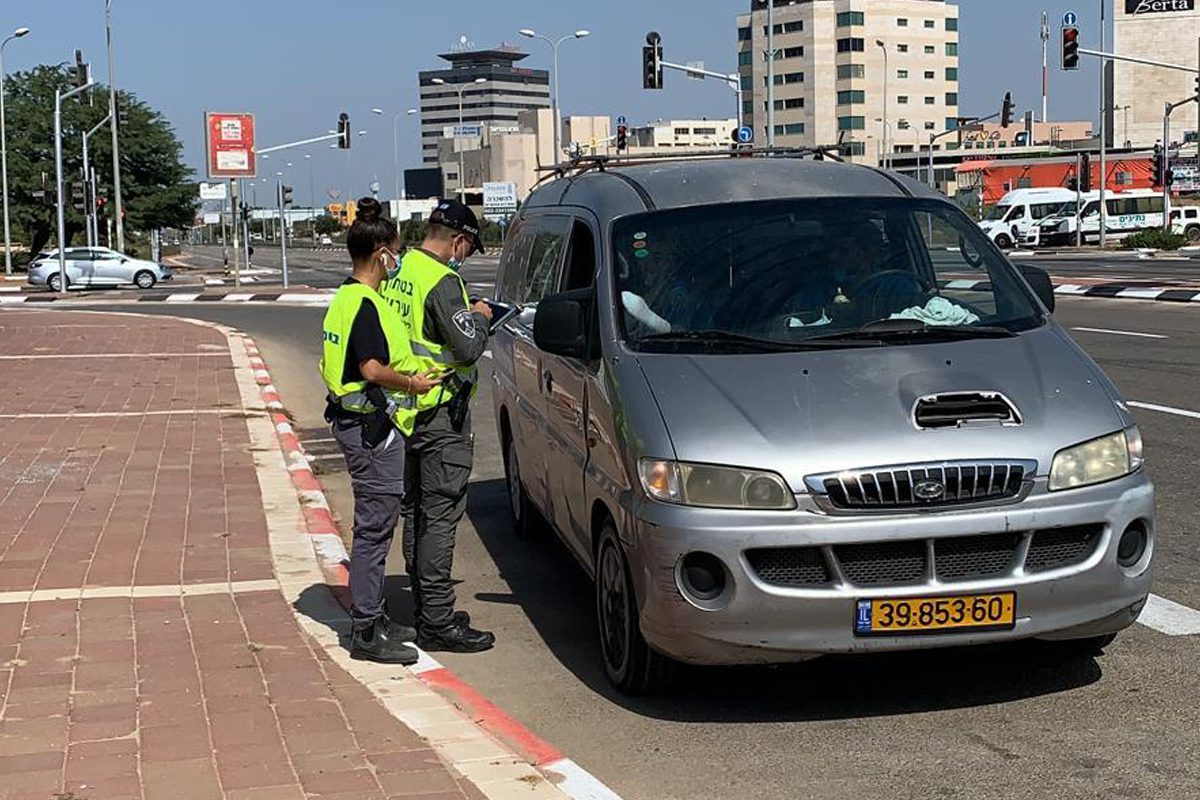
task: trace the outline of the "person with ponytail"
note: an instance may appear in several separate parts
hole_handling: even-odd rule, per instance
[[[400,246],[396,223],[384,216],[381,204],[371,197],[358,200],[357,216],[346,238],[353,271],[337,291],[324,318],[321,374],[327,389],[326,419],[344,456],[354,495],[354,521],[349,573],[352,625],[351,658],[387,663],[412,664],[419,653],[409,645],[417,631],[387,617],[383,595],[386,558],[401,511],[407,445],[416,418],[418,397],[441,385],[441,372],[421,369],[422,363],[414,357],[406,329],[396,311],[377,293],[382,282],[397,272]]]

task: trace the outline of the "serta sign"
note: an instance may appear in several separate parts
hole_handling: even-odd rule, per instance
[[[1137,15],[1188,11],[1195,10],[1195,0],[1125,0],[1125,11],[1127,15]]]

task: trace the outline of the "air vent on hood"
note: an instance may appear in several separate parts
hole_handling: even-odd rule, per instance
[[[914,406],[913,416],[915,425],[920,429],[935,429],[952,428],[981,423],[999,423],[1005,425],[1020,425],[1022,420],[1011,402],[1001,394],[989,392],[964,392],[933,395],[920,398]]]

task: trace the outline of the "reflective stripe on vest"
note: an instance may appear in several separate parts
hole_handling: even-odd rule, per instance
[[[425,304],[429,295],[444,278],[451,276],[457,281],[461,289],[464,306],[470,306],[467,290],[460,276],[443,263],[418,249],[410,249],[404,254],[397,277],[381,284],[380,293],[390,306],[397,311],[407,330],[412,352],[421,365],[420,371],[453,367],[459,378],[474,384],[472,395],[478,387],[478,372],[474,365],[464,366],[454,363],[452,354],[444,345],[430,341],[424,336]],[[417,398],[417,410],[424,411],[448,403],[453,399],[452,393],[442,390],[435,390]]]
[[[420,362],[412,353],[404,327],[396,313],[374,290],[364,284],[350,283],[340,287],[335,294],[325,315],[323,325],[323,345],[320,371],[330,396],[342,409],[357,413],[367,413],[376,409],[366,396],[367,381],[342,382],[350,336],[354,321],[364,300],[374,304],[388,345],[390,365],[397,372],[411,374],[420,370]],[[417,408],[416,398],[407,394],[388,391],[388,396],[398,407],[392,418],[399,430],[407,436],[412,434]]]

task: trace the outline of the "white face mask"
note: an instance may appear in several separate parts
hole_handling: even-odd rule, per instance
[[[387,248],[382,248],[381,259],[381,263],[384,267],[386,272],[386,276],[388,280],[392,280],[399,274],[400,264],[398,256]],[[391,256],[393,260],[393,267],[387,268],[386,263],[387,256]]]

